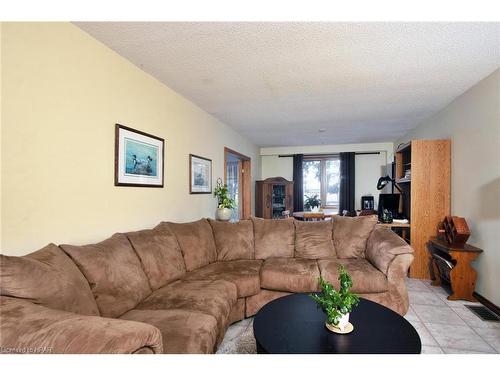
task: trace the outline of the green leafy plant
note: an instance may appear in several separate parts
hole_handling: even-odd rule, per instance
[[[321,203],[321,200],[319,199],[317,194],[310,196],[305,195],[306,198],[304,202],[304,206],[306,209],[310,209],[313,207],[320,207]]]
[[[329,324],[338,325],[341,316],[351,312],[354,306],[357,306],[359,302],[359,297],[348,290],[352,287],[352,280],[350,276],[342,265],[339,268],[339,277],[340,287],[339,291],[335,290],[332,284],[320,277],[319,281],[322,293],[320,294],[309,294],[317,304],[327,315],[327,321]]]
[[[214,191],[214,195],[217,199],[218,201],[218,208],[226,208],[230,209],[234,208],[236,204],[234,199],[230,198],[228,194],[228,188],[226,184],[220,184],[215,187]]]

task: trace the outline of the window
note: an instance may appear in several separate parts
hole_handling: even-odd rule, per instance
[[[321,199],[322,207],[329,208],[338,208],[339,204],[340,170],[340,161],[338,157],[314,157],[306,158],[305,156],[303,163],[303,182],[304,200],[307,199],[306,196],[310,196],[317,195]]]

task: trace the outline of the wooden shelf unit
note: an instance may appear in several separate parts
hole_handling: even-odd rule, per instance
[[[430,279],[430,268],[427,244],[430,238],[436,235],[439,223],[450,214],[451,152],[451,140],[414,140],[402,146],[395,151],[395,180],[399,180],[405,176],[405,169],[411,168],[411,179],[397,185],[403,190],[403,214],[410,220],[410,237],[411,245],[415,251],[414,255],[415,259],[410,267],[410,277],[415,278]]]

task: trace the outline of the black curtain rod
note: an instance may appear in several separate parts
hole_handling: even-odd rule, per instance
[[[304,156],[309,157],[323,157],[331,155],[333,156],[333,155],[337,156],[340,154],[338,153],[326,153],[324,154],[303,154]],[[381,153],[379,152],[355,152],[355,155],[378,155]],[[293,154],[288,154],[284,155],[278,155],[278,157],[292,157],[295,155]]]

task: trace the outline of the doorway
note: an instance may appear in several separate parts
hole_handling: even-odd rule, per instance
[[[224,180],[228,187],[228,191],[231,198],[235,200],[236,204],[231,220],[232,221],[249,218],[251,214],[251,158],[226,147],[224,149]]]

